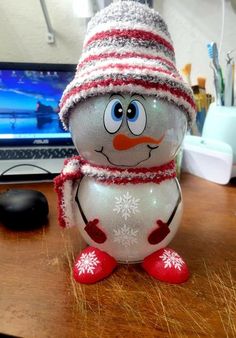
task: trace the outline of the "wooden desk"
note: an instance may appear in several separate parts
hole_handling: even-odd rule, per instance
[[[132,266],[120,265],[111,277],[97,284],[88,286],[76,284],[71,275],[74,256],[78,253],[82,244],[77,229],[62,230],[57,224],[56,197],[51,183],[35,184],[28,187],[42,191],[47,196],[50,207],[50,216],[49,225],[31,232],[13,232],[0,225],[0,332],[23,337],[35,338],[54,337],[61,338],[86,337],[90,338],[105,337],[173,337],[236,337],[236,183],[226,186],[222,186],[188,175],[183,175],[181,182],[185,204],[184,215],[181,228],[170,246],[177,251],[186,259],[192,274],[190,280],[182,285],[170,285],[159,282],[146,275],[139,265]],[[8,186],[1,186],[1,190],[5,190]]]

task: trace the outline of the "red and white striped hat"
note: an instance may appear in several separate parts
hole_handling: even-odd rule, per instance
[[[162,18],[157,12],[145,5],[129,0],[114,2],[96,14],[89,22],[81,57],[79,61],[74,79],[65,89],[60,104],[60,117],[66,129],[68,128],[70,111],[77,103],[89,97],[112,93],[122,93],[154,95],[159,99],[169,102],[175,105],[185,113],[190,124],[195,114],[195,105],[192,91],[188,84],[183,81],[176,68],[175,59],[175,54],[171,38],[166,24]]]

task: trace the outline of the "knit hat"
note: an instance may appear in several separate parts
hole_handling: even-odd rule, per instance
[[[192,91],[188,84],[184,83],[176,68],[175,59],[175,54],[171,38],[166,24],[160,15],[155,11],[147,6],[131,0],[124,1],[120,0],[108,6],[96,14],[89,22],[81,56],[79,61],[74,79],[66,88],[60,101],[60,117],[66,129],[68,128],[70,111],[78,102],[93,96],[115,93],[134,93],[148,95],[154,95],[159,99],[172,103],[185,113],[190,125],[195,115],[195,106]]]

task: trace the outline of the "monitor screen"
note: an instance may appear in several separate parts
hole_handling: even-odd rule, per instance
[[[52,140],[71,139],[70,134],[64,130],[62,124],[58,118],[59,102],[63,91],[67,85],[71,81],[74,76],[76,65],[24,64],[0,64],[0,140],[5,140],[13,141],[43,139]]]

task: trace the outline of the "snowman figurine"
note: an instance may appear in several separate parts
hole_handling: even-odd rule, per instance
[[[74,79],[67,87],[62,96],[59,115],[66,129],[70,130],[72,138],[79,155],[65,161],[65,165],[61,173],[54,181],[59,200],[59,221],[63,227],[78,226],[81,234],[88,246],[80,252],[75,262],[73,271],[76,281],[89,284],[102,280],[112,273],[118,263],[140,263],[146,272],[158,280],[173,283],[184,283],[189,277],[187,265],[179,255],[167,246],[175,235],[181,221],[182,209],[182,199],[180,187],[177,180],[174,160],[188,126],[194,118],[195,108],[192,92],[188,85],[184,83],[176,68],[174,49],[166,24],[157,12],[140,3],[128,0],[113,3],[95,15],[90,21],[85,39],[81,56]]]

